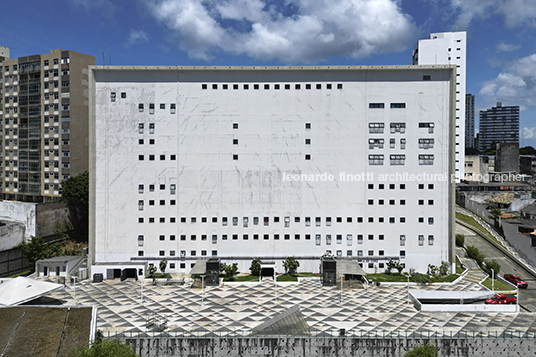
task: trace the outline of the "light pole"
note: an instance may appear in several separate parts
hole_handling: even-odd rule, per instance
[[[74,303],[76,306],[76,280],[77,276],[73,276],[74,282]]]
[[[409,287],[410,277],[409,272],[407,275],[407,299],[409,305],[410,302]]]
[[[342,305],[343,297],[343,275],[341,275],[341,291],[340,298],[340,302]]]
[[[495,270],[491,269],[492,273],[492,292],[494,295],[494,271]]]
[[[202,305],[203,307],[204,299],[204,277],[206,276],[202,275],[201,278],[202,276]]]
[[[143,292],[144,280],[142,277],[141,282],[141,301],[142,305],[144,301],[143,296]]]

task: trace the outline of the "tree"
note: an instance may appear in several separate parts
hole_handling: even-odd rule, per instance
[[[438,355],[438,351],[436,347],[431,345],[423,345],[415,348],[404,355],[404,357],[437,357]]]
[[[223,263],[222,265],[221,263],[221,268],[225,273],[227,280],[232,281],[234,280],[234,275],[237,273],[238,269],[238,264],[236,263],[231,264],[233,265]]]
[[[60,190],[61,197],[60,201],[65,203],[69,211],[69,219],[73,229],[73,233],[76,238],[86,240],[88,236],[89,192],[89,176],[87,171],[83,173],[69,178],[63,181]]]
[[[285,274],[296,274],[297,272],[297,270],[300,264],[299,263],[294,257],[286,257],[284,261],[283,262],[283,266],[285,270]]]
[[[45,243],[41,237],[32,237],[29,243],[23,243],[17,246],[19,248],[22,250],[24,256],[34,268],[35,266],[35,262],[42,259],[47,259],[56,256],[60,256],[62,253],[62,251],[60,243]]]
[[[477,262],[479,266],[482,266],[482,264],[485,258],[485,256],[484,254],[480,252],[478,248],[472,245],[465,247],[468,256],[473,259]]]
[[[157,268],[153,265],[149,265],[148,269],[147,270],[147,276],[153,279],[153,284],[154,284],[156,280],[156,274]]]
[[[398,261],[389,260],[387,263],[387,267],[390,274],[392,269],[396,269],[398,272],[400,274],[404,268],[404,266]]]
[[[495,260],[488,260],[484,261],[484,269],[488,275],[492,276],[492,268],[496,278],[499,273],[501,268],[501,267],[499,263]]]
[[[519,154],[522,155],[536,155],[536,150],[534,147],[530,146],[527,146],[519,149]]]
[[[456,246],[464,247],[465,236],[462,234],[456,234],[455,236],[456,242]]]
[[[167,267],[167,262],[168,264],[167,260],[161,260],[159,264],[159,267],[162,274],[165,274],[165,271]]]
[[[250,268],[251,275],[258,276],[260,275],[261,270],[260,259],[257,258],[252,261]]]
[[[109,356],[120,357],[138,357],[131,347],[127,345],[116,339],[112,340],[108,339],[96,339],[93,343],[80,350],[76,350],[71,356],[78,357],[105,357]]]

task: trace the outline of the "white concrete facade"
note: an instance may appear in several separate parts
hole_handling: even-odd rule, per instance
[[[456,124],[455,134],[456,138],[455,155],[455,172],[457,176],[457,183],[460,179],[464,179],[465,161],[465,150],[466,144],[465,140],[466,126],[465,120],[466,102],[466,48],[467,36],[465,31],[457,32],[431,33],[429,39],[418,41],[413,52],[413,65],[420,65],[452,64],[456,66],[456,112],[455,116]]]
[[[425,272],[429,263],[436,265],[453,259],[454,186],[449,177],[453,172],[455,66],[422,66],[234,67],[90,67],[91,98],[90,103],[90,262],[93,274],[104,269],[137,266],[142,271],[145,264],[168,260],[168,271],[188,273],[196,260],[216,255],[226,262],[239,262],[239,271],[248,271],[253,258],[275,261],[280,272],[283,258],[293,256],[300,261],[300,271],[319,271],[320,257],[326,252],[358,260],[367,272],[382,271],[389,259],[400,260],[407,268]]]

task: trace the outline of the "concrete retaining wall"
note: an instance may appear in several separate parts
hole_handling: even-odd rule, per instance
[[[0,226],[0,251],[8,250],[19,244],[23,243],[25,235],[25,226],[20,223],[14,223],[6,222],[5,225]]]
[[[500,337],[494,338],[445,338],[441,339],[383,338],[317,337],[244,337],[185,338],[164,337],[160,338],[126,338],[126,343],[131,346],[139,356],[208,356],[212,357],[227,356],[337,356],[380,356],[401,357],[409,351],[418,346],[425,344],[431,344],[437,346],[440,357],[445,356],[487,356],[492,355],[501,356],[533,356],[536,349],[536,340],[532,338],[521,339]]]
[[[36,203],[28,203],[9,201],[0,201],[0,221],[6,222],[10,222],[19,223],[23,224],[25,228],[24,238],[25,242],[29,241],[31,236],[36,236]]]

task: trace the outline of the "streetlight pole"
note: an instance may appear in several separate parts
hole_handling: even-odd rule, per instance
[[[76,278],[78,277],[74,276],[73,275],[74,283],[74,303],[76,306]]]
[[[143,304],[144,299],[143,298],[143,292],[144,280],[142,277],[141,282],[141,303]]]
[[[494,282],[495,278],[494,271],[495,270],[491,269],[492,273],[492,291],[494,294]]]
[[[204,277],[206,276],[202,275],[201,278],[202,276],[202,305],[203,307],[204,299]]]
[[[341,289],[340,302],[342,305],[343,297],[343,277],[341,274]]]
[[[408,272],[407,279],[407,299],[409,305],[410,302],[409,288],[410,276]]]

